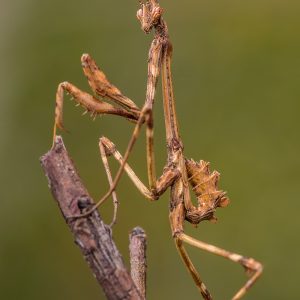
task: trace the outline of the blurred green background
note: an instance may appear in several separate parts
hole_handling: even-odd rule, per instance
[[[221,188],[228,191],[231,202],[230,206],[217,212],[220,221],[216,224],[202,223],[197,230],[187,224],[186,232],[199,239],[255,258],[264,263],[265,271],[261,279],[244,299],[299,299],[299,217],[299,154],[300,38],[299,1],[260,0],[170,1],[161,1],[174,46],[173,73],[178,115],[186,156],[210,161],[213,168],[221,172]],[[90,91],[80,65],[80,55],[85,52],[90,53],[112,82],[141,107],[145,97],[147,52],[152,36],[144,36],[135,17],[138,3],[132,0],[112,1],[95,0],[87,1],[73,1],[1,0],[0,18],[1,96],[0,123],[1,164],[0,289],[1,299],[104,299],[102,292],[74,244],[47,186],[47,182],[39,164],[39,157],[49,149],[51,144],[55,94],[58,83],[66,79],[86,91]],[[200,299],[198,292],[178,256],[171,237],[168,220],[168,193],[156,203],[149,203],[138,193],[128,178],[124,175],[118,188],[120,203],[118,223],[114,228],[114,237],[127,263],[128,261],[128,233],[134,226],[141,225],[148,233],[148,299]],[[63,134],[65,143],[94,199],[100,197],[109,188],[99,156],[98,137],[105,134],[124,152],[133,126],[125,120],[114,116],[99,117],[94,123],[88,116],[81,117],[82,109],[75,108],[73,102],[66,101],[64,121],[71,134]],[[216,299],[229,299],[247,278],[240,267],[223,259],[188,247],[195,264]],[[162,170],[166,157],[164,126],[160,91],[157,96],[155,108],[155,145],[158,174]],[[144,131],[129,162],[146,183],[145,138]],[[110,201],[101,208],[101,213],[106,222],[110,222],[112,213]],[[118,165],[112,160],[113,170]]]

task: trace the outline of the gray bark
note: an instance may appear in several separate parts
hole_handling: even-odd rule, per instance
[[[49,187],[57,203],[66,222],[74,237],[75,242],[79,247],[84,258],[87,262],[98,282],[102,287],[107,299],[142,299],[139,292],[134,283],[112,238],[110,227],[104,224],[98,211],[93,212],[89,217],[73,219],[68,217],[81,213],[85,210],[92,206],[94,202],[88,193],[81,180],[76,169],[65,148],[62,138],[58,136],[52,149],[47,153],[41,157],[40,162],[48,179]]]

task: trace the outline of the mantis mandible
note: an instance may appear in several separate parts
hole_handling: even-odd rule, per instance
[[[135,124],[133,133],[123,157],[112,142],[106,137],[101,137],[99,143],[100,152],[110,186],[108,192],[98,201],[96,205],[77,216],[70,216],[70,218],[79,218],[86,217],[112,195],[115,210],[112,224],[116,221],[117,202],[116,188],[120,178],[125,171],[139,191],[150,201],[156,201],[170,187],[170,203],[169,217],[173,238],[179,253],[203,298],[207,300],[213,298],[200,277],[184,247],[185,243],[223,257],[240,264],[245,268],[250,277],[244,286],[233,296],[233,300],[241,299],[262,273],[262,264],[252,258],[248,258],[203,242],[184,233],[184,222],[186,221],[196,225],[205,220],[216,220],[214,215],[216,208],[228,206],[229,201],[224,192],[218,189],[217,185],[219,177],[218,171],[210,172],[208,163],[204,161],[197,162],[185,158],[183,152],[183,144],[179,134],[179,128],[176,113],[172,82],[171,65],[172,48],[166,23],[162,17],[163,11],[157,0],[149,0],[144,3],[140,2],[140,8],[137,13],[143,32],[148,33],[154,29],[154,37],[149,51],[148,62],[148,73],[146,97],[142,110],[130,99],[122,94],[120,90],[111,83],[88,54],[84,54],[81,59],[83,71],[88,80],[90,87],[98,97],[91,95],[80,90],[71,83],[65,82],[59,84],[56,95],[54,138],[56,134],[56,127],[63,129],[63,96],[64,92],[71,94],[75,101],[94,116],[101,114],[112,114],[124,117]],[[167,147],[167,163],[160,178],[156,176],[153,146],[153,107],[157,83],[160,73],[162,78],[163,100]],[[143,124],[146,124],[147,169],[149,187],[143,184],[127,162],[130,153],[138,137]],[[120,164],[116,176],[112,178],[107,158],[112,155]],[[189,183],[197,198],[197,207],[192,203],[189,187]],[[98,98],[108,98],[113,101],[115,105],[110,104]]]

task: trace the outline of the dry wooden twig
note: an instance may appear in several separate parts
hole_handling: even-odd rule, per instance
[[[93,212],[88,218],[73,220],[67,217],[71,215],[81,213],[93,205],[94,202],[88,193],[79,176],[72,161],[69,156],[64,145],[61,137],[57,136],[55,140],[54,147],[40,159],[43,168],[48,179],[50,189],[59,206],[63,216],[73,235],[76,243],[79,247],[84,257],[97,280],[101,285],[105,294],[108,299],[129,299],[133,300],[140,299],[144,299],[140,294],[124,264],[123,260],[112,238],[110,226],[105,225],[97,211]]]
[[[130,242],[129,246],[130,254],[131,276],[139,291],[141,295],[145,300],[146,296],[146,274],[147,270],[146,255],[146,235],[144,231],[141,227],[135,227],[131,232],[129,238]]]

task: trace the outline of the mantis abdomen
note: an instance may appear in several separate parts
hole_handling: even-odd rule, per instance
[[[196,162],[193,160],[185,159],[186,167],[188,176],[188,180],[191,185],[194,192],[197,198],[198,202],[198,206],[191,211],[187,213],[187,220],[194,224],[198,224],[203,220],[216,220],[214,213],[217,207],[225,207],[229,204],[229,200],[226,196],[226,192],[218,189],[218,184],[220,173],[216,171],[210,172],[209,163],[202,160],[200,162]]]

